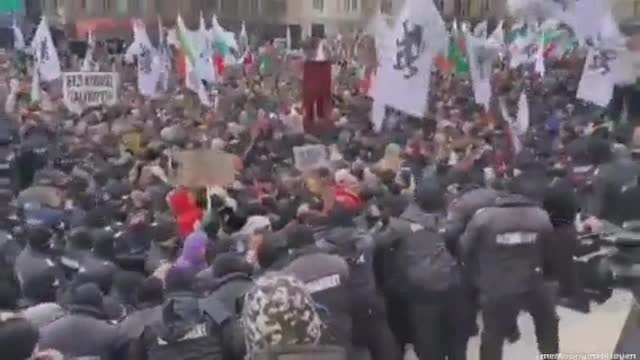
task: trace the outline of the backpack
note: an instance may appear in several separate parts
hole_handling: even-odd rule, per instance
[[[461,282],[461,270],[457,262],[447,249],[443,238],[435,232],[425,229],[417,229],[402,241],[398,249],[402,260],[402,268],[401,272],[408,287],[419,292],[437,292],[446,291],[460,284]]]

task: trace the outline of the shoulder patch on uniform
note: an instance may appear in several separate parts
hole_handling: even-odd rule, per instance
[[[310,294],[311,294],[327,290],[331,288],[337,287],[341,285],[340,274],[334,274],[332,275],[326,276],[309,282],[305,284],[305,287]]]

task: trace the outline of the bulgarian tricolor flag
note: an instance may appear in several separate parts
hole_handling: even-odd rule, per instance
[[[438,69],[443,73],[448,74],[452,72],[458,75],[467,74],[469,71],[469,65],[466,56],[466,45],[464,36],[460,36],[456,19],[454,20],[450,34],[448,51],[446,55],[440,54],[435,57],[435,63]]]
[[[212,38],[217,55],[223,58],[225,65],[230,65],[237,64],[238,61],[235,55],[240,53],[240,49],[234,33],[223,28],[219,23],[216,16],[214,14],[212,18],[211,38]],[[219,63],[219,60],[215,61]]]
[[[196,50],[191,32],[187,29],[181,16],[178,14],[177,25],[177,39],[180,45],[181,54],[178,60],[177,68],[179,69],[187,87],[192,90],[197,92],[201,86],[198,82],[198,77],[195,71],[195,66],[198,54]]]

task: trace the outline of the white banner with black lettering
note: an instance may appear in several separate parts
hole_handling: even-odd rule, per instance
[[[118,73],[88,72],[69,72],[63,74],[63,95],[64,103],[70,111],[77,113],[81,113],[83,109],[94,106],[105,105],[113,105],[117,103]]]
[[[604,107],[608,106],[612,98],[616,77],[615,67],[617,62],[617,50],[595,49],[591,48],[588,52],[583,71],[576,96],[579,99],[587,101],[599,106]]]
[[[407,0],[401,13],[398,18],[392,31],[387,34],[391,38],[384,42],[389,44],[389,54],[383,55],[373,92],[374,104],[373,109],[383,109],[386,105],[411,115],[422,117],[426,110],[430,84],[432,61],[434,55],[446,48],[447,34],[443,20],[433,2],[429,0]],[[374,111],[372,115],[375,130],[380,132],[384,118],[384,111]]]

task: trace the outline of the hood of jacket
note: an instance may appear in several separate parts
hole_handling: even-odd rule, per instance
[[[234,273],[230,273],[226,275],[219,278],[214,279],[211,290],[212,292],[229,283],[234,282],[252,282],[252,278],[248,273],[235,272]]]
[[[161,307],[162,319],[160,323],[153,325],[154,330],[160,338],[170,343],[175,342],[181,339],[186,335],[197,325],[201,322],[203,317],[200,308],[197,296],[193,293],[185,292],[169,293]]]
[[[208,238],[204,232],[199,231],[193,233],[187,237],[181,254],[176,264],[179,267],[191,270],[198,272],[204,270],[207,266],[206,257],[206,253]]]
[[[366,231],[355,226],[353,227],[332,227],[327,230],[319,246],[322,248],[326,247],[331,251],[335,251],[342,256],[348,258],[357,258],[361,254],[363,250],[372,246],[373,244],[373,237]]]

